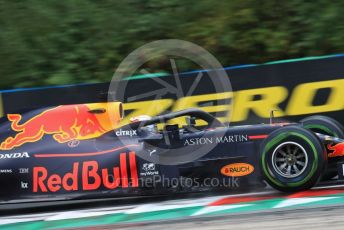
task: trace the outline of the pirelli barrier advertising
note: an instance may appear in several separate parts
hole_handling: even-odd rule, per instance
[[[208,112],[220,112],[229,108],[220,105],[222,100],[234,101],[230,117],[226,115],[218,118],[225,122],[229,122],[233,125],[241,124],[264,123],[269,122],[270,110],[276,110],[275,117],[281,120],[297,121],[306,116],[320,114],[330,116],[344,124],[344,54],[329,57],[256,65],[252,65],[225,69],[232,86],[232,92],[217,92],[211,87],[212,83],[207,77],[212,70],[180,74],[180,84],[184,90],[182,94],[176,95],[173,90],[161,89],[162,85],[166,84],[175,85],[175,78],[169,75],[157,76],[153,78],[144,77],[122,81],[117,88],[123,90],[123,99],[126,121],[131,117],[142,114],[153,116],[169,111],[176,111],[194,107],[198,107]],[[23,112],[34,109],[65,104],[73,104],[103,102],[108,100],[109,82],[99,84],[87,84],[59,87],[2,91],[1,96],[1,116],[5,119],[6,114]],[[197,85],[193,85],[200,73],[204,76]],[[147,105],[156,105],[157,109],[146,111]],[[158,97],[148,93],[146,92],[160,92]],[[189,88],[194,88],[191,94],[187,93]]]

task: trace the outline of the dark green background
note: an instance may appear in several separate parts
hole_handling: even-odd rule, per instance
[[[339,53],[344,52],[344,1],[327,1],[323,0],[305,1],[296,0],[280,1],[235,0],[225,1],[199,0],[96,0],[70,0],[66,1],[46,0],[0,0],[0,89],[91,82],[108,82],[116,68],[126,55],[143,44],[154,40],[171,38],[187,40],[196,43],[211,52],[225,66],[229,66],[247,63],[261,63],[274,60]],[[163,60],[147,64],[151,72],[170,71],[169,63]],[[194,69],[192,63],[182,62],[178,64],[180,71]]]

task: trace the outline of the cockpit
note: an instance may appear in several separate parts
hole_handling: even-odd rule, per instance
[[[222,127],[226,127],[219,120],[210,114],[198,109],[189,109],[185,110],[171,113],[154,117],[143,115],[136,117],[130,119],[131,123],[121,127],[121,130],[135,130],[137,136],[141,142],[146,142],[152,144],[160,144],[164,139],[164,143],[169,146],[176,144],[184,137],[189,135],[198,134],[201,132],[204,132],[208,130],[213,130]],[[200,127],[196,126],[197,119],[203,121],[206,125]],[[181,128],[178,122],[178,119],[185,119],[186,123]]]

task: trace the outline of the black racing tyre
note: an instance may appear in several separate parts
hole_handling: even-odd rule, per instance
[[[341,124],[337,121],[327,116],[315,115],[316,116],[311,116],[301,120],[300,122],[304,128],[311,130],[318,133],[332,136],[340,138],[344,138],[344,128],[342,124]]]
[[[264,180],[272,187],[283,192],[294,192],[308,189],[314,186],[318,181],[327,165],[327,156],[325,153],[324,147],[321,142],[315,134],[308,130],[297,126],[289,126],[287,127],[283,127],[273,132],[263,141],[260,152],[260,167]]]
[[[342,124],[341,124],[337,121],[327,116],[315,115],[316,116],[311,116],[304,119],[300,121],[302,123],[303,127],[317,133],[337,137],[343,139],[344,139],[344,128]],[[335,159],[330,158],[328,161],[328,170],[324,174],[322,180],[326,181],[331,179],[338,175],[337,168],[337,163]]]

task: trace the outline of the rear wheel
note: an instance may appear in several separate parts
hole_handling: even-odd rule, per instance
[[[284,192],[293,192],[308,189],[314,186],[317,182],[326,166],[327,158],[322,144],[318,138],[311,132],[299,127],[293,126],[291,127],[284,127],[277,130],[270,134],[268,138],[262,143],[260,162],[263,177],[268,184],[277,189]]]
[[[311,116],[304,119],[300,121],[302,123],[303,127],[317,133],[337,137],[343,139],[344,139],[344,127],[337,121],[331,118],[326,116],[317,115],[315,116]],[[322,180],[329,180],[333,178],[338,175],[337,168],[336,164],[337,164],[335,160],[330,158],[328,161],[328,168],[326,172],[323,176]]]

